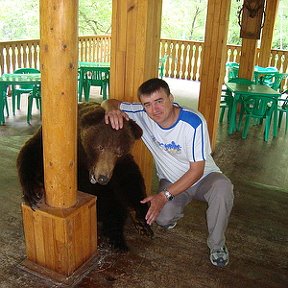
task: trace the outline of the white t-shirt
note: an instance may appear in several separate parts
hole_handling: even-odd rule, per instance
[[[162,128],[148,116],[140,103],[131,103],[121,102],[120,109],[128,114],[130,118],[134,120],[142,128],[143,132],[142,139],[154,157],[158,179],[166,179],[173,183],[178,180],[181,176],[189,170],[190,162],[195,162],[205,160],[205,164],[204,173],[201,179],[212,172],[221,172],[211,156],[211,150],[206,122],[203,116],[198,112],[190,110],[180,107],[180,112],[177,120],[170,128]]]

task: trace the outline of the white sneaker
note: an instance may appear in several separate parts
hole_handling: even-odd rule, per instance
[[[168,230],[170,230],[174,228],[177,224],[177,222],[176,221],[172,223],[165,226],[161,226],[164,228]]]
[[[229,262],[229,253],[227,248],[225,245],[221,248],[217,249],[211,249],[210,252],[210,260],[213,265],[220,267],[225,267]]]

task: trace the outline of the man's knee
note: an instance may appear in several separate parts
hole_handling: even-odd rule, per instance
[[[174,213],[172,216],[172,213],[167,213],[167,212],[165,213],[160,213],[156,220],[156,223],[161,226],[165,226],[169,225],[173,221],[174,215]]]
[[[234,199],[233,186],[229,178],[222,174],[218,175],[213,180],[212,185],[212,189],[215,194],[216,197],[224,200],[224,201],[232,204]]]

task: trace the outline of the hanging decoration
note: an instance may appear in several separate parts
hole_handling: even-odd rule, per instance
[[[238,23],[241,29],[240,32],[240,37],[242,38],[255,39],[260,39],[261,29],[263,28],[265,20],[265,0],[244,0],[244,2],[241,8],[239,9],[238,14]],[[241,0],[237,0],[238,3]]]

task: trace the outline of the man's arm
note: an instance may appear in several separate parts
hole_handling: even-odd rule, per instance
[[[204,172],[205,161],[200,161],[196,162],[190,162],[190,167],[188,171],[180,178],[175,182],[170,185],[167,189],[169,192],[175,196],[181,193],[186,190],[199,180],[202,176]],[[150,202],[150,207],[145,218],[147,222],[150,226],[157,218],[160,212],[168,200],[163,193],[158,193],[158,194],[150,196],[142,200],[141,203],[145,203]]]
[[[114,99],[110,99],[106,100],[101,103],[101,107],[104,108],[105,112],[105,123],[108,124],[110,123],[111,127],[114,129],[118,130],[123,128],[123,118],[127,120],[129,120],[129,116],[125,113],[120,110],[120,107],[121,101]]]

